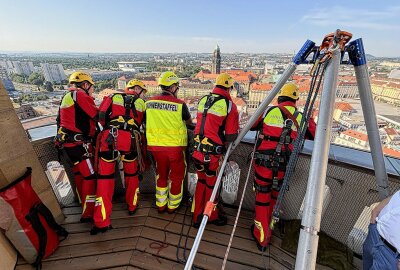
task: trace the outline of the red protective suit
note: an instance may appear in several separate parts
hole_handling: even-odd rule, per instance
[[[135,94],[123,94],[118,93],[105,97],[99,108],[99,122],[104,126],[104,130],[99,134],[99,139],[100,143],[99,148],[98,180],[96,192],[96,200],[94,218],[94,223],[97,228],[107,228],[111,223],[110,217],[112,210],[112,199],[114,191],[115,181],[115,167],[119,154],[124,168],[124,174],[126,193],[126,201],[130,215],[134,213],[138,205],[139,179],[140,174],[138,164],[138,151],[142,150],[137,148],[136,141],[140,141],[140,134],[139,129],[142,123],[145,110],[144,101]]]
[[[261,131],[257,143],[254,168],[255,170],[255,176],[254,185],[256,193],[254,225],[252,227],[252,233],[257,243],[258,249],[263,250],[269,244],[271,233],[269,226],[273,209],[274,208],[285,173],[286,167],[290,154],[293,149],[293,142],[297,136],[297,128],[295,124],[292,126],[290,134],[291,142],[287,145],[282,146],[282,161],[276,169],[277,187],[273,186],[274,170],[270,162],[277,148],[279,139],[283,130],[285,119],[291,119],[295,120],[300,124],[302,115],[296,111],[295,103],[290,101],[282,102],[277,106],[268,109],[266,114],[258,119],[258,121],[254,124],[252,129],[257,129]],[[315,134],[316,125],[313,119],[310,120],[306,135],[309,139],[313,139]],[[257,159],[257,154],[261,154],[264,159]],[[291,114],[292,118],[288,117],[287,113]]]
[[[216,86],[212,92],[215,99],[219,99],[209,108],[204,121],[203,120],[203,112],[208,96],[203,97],[199,102],[197,117],[197,123],[195,129],[195,138],[200,136],[203,132],[203,136],[216,147],[224,147],[224,143],[233,141],[237,136],[239,129],[239,117],[236,105],[232,101],[229,92]],[[192,156],[197,170],[198,180],[192,205],[193,219],[195,226],[198,226],[203,214],[206,202],[210,200],[211,194],[215,184],[217,176],[217,171],[219,167],[219,160],[223,154],[210,153],[206,154],[199,149],[195,149]],[[222,226],[226,221],[226,217],[219,213],[219,207],[215,207],[209,218],[209,222],[219,222]],[[202,127],[202,122],[204,126]]]
[[[96,178],[93,166],[93,138],[95,134],[95,129],[98,110],[92,97],[84,90],[77,88],[70,88],[70,90],[63,98],[60,107],[58,121],[59,128],[57,138],[60,134],[66,134],[62,141],[62,145],[73,164],[73,168],[74,178],[78,196],[83,208],[82,217],[82,221],[87,220],[92,218],[95,199]]]
[[[146,133],[148,146],[148,150],[151,151],[154,158],[156,170],[156,204],[160,213],[167,209],[169,213],[174,212],[180,205],[183,195],[183,183],[186,173],[186,167],[185,150],[187,146],[187,134],[186,121],[190,120],[191,116],[187,106],[183,101],[177,98],[168,92],[164,91],[163,94],[152,98],[146,102]]]

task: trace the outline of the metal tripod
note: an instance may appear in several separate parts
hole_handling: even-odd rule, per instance
[[[325,51],[321,51],[322,45],[317,47],[313,41],[307,40],[274,86],[269,94],[251,117],[234,142],[230,144],[226,153],[209,202],[214,202],[218,190],[221,183],[223,172],[229,156],[278,93],[281,88],[295,71],[298,65],[314,63],[328,56],[330,57],[325,76],[320,104],[320,108],[308,183],[299,242],[296,261],[296,269],[308,270],[315,269],[322,208],[323,198],[323,190],[326,178],[333,112],[337,85],[338,70],[340,64],[352,64],[355,69],[362,107],[367,130],[380,199],[388,197],[388,181],[379,134],[376,116],[367,69],[366,60],[363,44],[361,39],[354,40],[344,48],[339,48],[338,35],[341,30],[337,30],[332,36],[331,42]],[[209,216],[205,212],[184,270],[190,270],[193,264]],[[349,56],[349,61],[342,61],[345,51]]]

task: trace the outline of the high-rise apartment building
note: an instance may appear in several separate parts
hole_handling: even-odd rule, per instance
[[[215,74],[220,74],[221,68],[221,60],[220,49],[218,45],[217,45],[213,53],[212,66],[212,73]]]
[[[64,70],[62,64],[56,64],[40,63],[41,66],[45,80],[49,82],[53,82],[60,83],[65,80],[66,80],[66,78]]]
[[[3,84],[7,91],[14,91],[15,89],[14,85],[13,84],[8,75],[7,70],[7,69],[2,66],[0,66],[0,80]]]
[[[11,61],[13,66],[13,73],[15,73],[21,75],[27,76],[31,75],[34,71],[34,67],[32,62],[25,62],[15,61]]]

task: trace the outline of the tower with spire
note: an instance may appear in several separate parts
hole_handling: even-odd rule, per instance
[[[220,74],[221,66],[221,60],[220,49],[218,45],[216,45],[216,47],[213,53],[212,66],[212,73],[215,74]]]

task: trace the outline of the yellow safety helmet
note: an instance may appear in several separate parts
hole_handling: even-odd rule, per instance
[[[216,81],[215,85],[218,86],[222,86],[226,88],[231,88],[234,84],[234,80],[230,75],[226,73],[223,73],[217,76]]]
[[[145,91],[147,91],[147,88],[145,84],[141,81],[136,79],[131,79],[133,80],[130,80],[126,86],[125,92],[127,93],[132,91],[129,90],[133,88],[136,86],[139,86],[141,88]]]
[[[280,91],[279,96],[285,96],[291,98],[295,100],[298,100],[299,98],[299,90],[298,86],[294,83],[292,82],[288,82],[290,83],[287,83],[282,87]]]
[[[176,83],[179,83],[179,78],[171,71],[166,71],[161,74],[159,78],[158,83],[161,86],[166,86],[168,87]]]
[[[82,82],[87,81],[91,84],[93,85],[95,84],[92,78],[89,74],[79,71],[75,71],[77,72],[72,73],[69,78],[69,84],[78,83]]]

